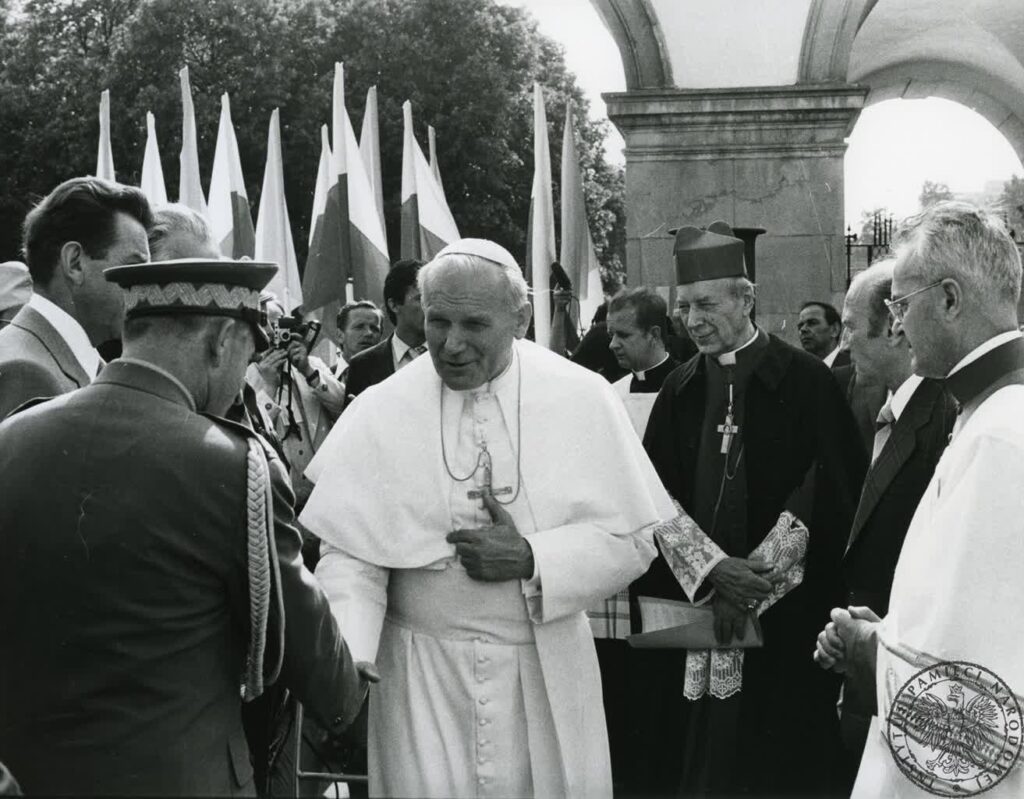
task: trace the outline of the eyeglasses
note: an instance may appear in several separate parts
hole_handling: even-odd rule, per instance
[[[941,285],[946,278],[943,278],[928,285],[897,298],[884,301],[886,306],[893,318],[897,322],[902,323],[905,316],[909,308],[909,302],[910,298]]]

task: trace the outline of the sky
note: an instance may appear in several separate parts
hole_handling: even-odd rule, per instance
[[[861,114],[850,137],[845,162],[845,213],[848,224],[857,225],[863,211],[885,205],[899,218],[916,212],[921,186],[927,180],[948,184],[953,193],[981,193],[987,181],[1006,181],[1012,174],[1024,175],[1024,168],[1006,139],[984,118],[960,104],[936,98],[920,100],[891,100],[869,106]],[[601,92],[625,91],[625,78],[618,49],[590,0],[498,0],[501,4],[526,8],[538,21],[540,31],[563,45],[567,65],[591,102],[591,118],[607,119]],[[624,164],[623,141],[612,124],[606,144],[606,155],[611,162]]]

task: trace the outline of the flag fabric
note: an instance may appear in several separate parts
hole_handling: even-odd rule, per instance
[[[344,76],[342,64],[335,64],[332,119],[332,140],[329,182],[324,210],[313,222],[313,233],[303,281],[303,290],[308,310],[323,308],[332,302],[343,302],[347,295],[348,277],[352,277],[354,296],[381,302],[384,278],[389,268],[386,240],[371,186],[344,103]]]
[[[582,177],[575,140],[574,110],[571,99],[567,104],[561,162],[561,245],[559,261],[571,280],[578,302],[577,321],[588,327],[595,312],[604,300],[600,274],[600,265],[595,252],[587,219]]]
[[[414,258],[428,261],[447,244],[460,238],[457,227],[445,200],[440,186],[436,181],[429,165],[414,137],[411,102],[403,102],[404,131],[403,162],[401,197],[401,258]]]
[[[551,320],[550,265],[556,258],[550,156],[543,93],[540,84],[534,83],[534,178],[531,192],[530,213],[527,242],[526,277],[533,289],[535,342],[543,346],[551,347]]]
[[[146,113],[147,130],[147,138],[142,167],[140,187],[152,206],[167,205],[168,199],[159,151],[155,125],[155,117],[150,111]]]
[[[96,177],[115,182],[115,173],[113,161],[110,132],[110,95],[109,90],[104,90],[101,94],[99,117],[99,138],[96,173]]]
[[[226,92],[221,98],[221,111],[209,193],[209,214],[211,230],[222,254],[227,257],[237,259],[245,256],[253,258],[255,250],[255,235],[240,160],[238,145],[230,114],[229,96]]]
[[[178,201],[199,213],[205,218],[209,218],[208,210],[201,183],[200,175],[195,117],[190,85],[188,67],[184,67],[179,72],[183,111],[182,144],[179,160],[180,164],[179,192]]]
[[[368,90],[359,141],[359,148],[367,174],[373,190],[379,219],[384,220],[381,162],[377,100],[377,91],[376,86],[371,86]]]
[[[428,141],[429,163],[431,171],[441,191],[442,198],[445,198],[444,189],[439,167],[436,150],[436,132],[433,126],[428,126]]]
[[[288,312],[301,305],[303,301],[295,251],[285,199],[279,116],[279,112],[277,108],[272,113],[269,127],[266,165],[260,200],[258,218],[255,234],[255,260],[268,261],[278,264],[278,271],[266,288],[277,296],[283,308]]]

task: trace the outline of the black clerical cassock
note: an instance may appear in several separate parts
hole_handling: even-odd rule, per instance
[[[633,676],[633,729],[641,737],[637,789],[684,794],[831,795],[836,787],[840,749],[835,705],[839,686],[838,678],[816,667],[810,655],[831,608],[843,601],[840,562],[867,464],[856,425],[836,381],[822,362],[761,330],[735,354],[735,365],[722,365],[717,357],[698,354],[667,379],[652,410],[644,444],[666,488],[718,546],[731,556],[747,557],[771,530],[783,510],[794,510],[810,530],[804,580],[760,616],[765,644],[762,649],[745,650],[741,691],[726,700],[705,696],[694,703],[683,699],[684,651],[651,652]],[[696,257],[676,255],[679,283],[746,275],[731,243],[716,257],[714,241]],[[687,599],[663,557],[659,555],[646,575],[633,584],[630,595]],[[733,425],[726,425],[730,385],[733,393]],[[725,434],[734,436],[723,454]]]

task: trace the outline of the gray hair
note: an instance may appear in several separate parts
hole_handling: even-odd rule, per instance
[[[149,245],[151,252],[152,260],[163,260],[156,255],[162,244],[172,234],[183,233],[196,241],[199,247],[208,247],[216,252],[218,248],[208,223],[201,215],[183,204],[173,203],[160,206],[153,210],[153,224],[148,232]]]
[[[728,287],[730,292],[735,298],[739,299],[749,294],[751,301],[756,300],[756,284],[745,277],[736,277],[731,279],[731,282]]]
[[[441,267],[448,266],[467,271],[483,268],[499,269],[506,279],[506,301],[508,310],[513,313],[518,312],[521,307],[528,303],[528,287],[521,270],[508,265],[475,255],[453,253],[437,257],[419,269],[417,278],[422,304],[428,306],[429,286],[430,280]]]
[[[893,275],[896,257],[891,255],[873,262],[867,269],[854,276],[847,293],[848,297],[855,292],[862,292],[867,304],[868,311],[867,322],[867,332],[869,337],[878,337],[888,328],[889,312],[885,301],[891,297]]]
[[[961,284],[968,296],[975,296],[983,308],[995,304],[1017,304],[1020,298],[1022,271],[1020,255],[1002,220],[994,214],[969,203],[957,201],[943,201],[906,220],[902,226],[897,255],[901,262],[908,262],[917,267],[928,283],[953,277]]]

